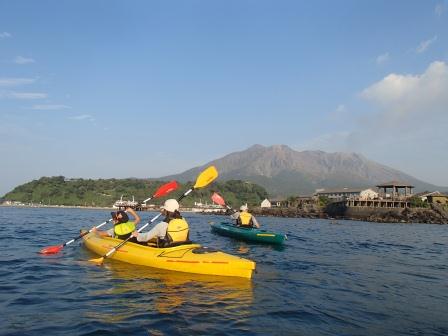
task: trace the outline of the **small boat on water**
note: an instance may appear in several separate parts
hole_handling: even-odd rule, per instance
[[[231,255],[220,251],[192,243],[171,247],[161,248],[141,245],[139,244],[128,242],[109,257],[113,259],[133,264],[146,266],[168,270],[191,273],[236,277],[251,278],[252,273],[256,266],[256,263],[250,260]],[[83,237],[85,247],[91,251],[99,255],[104,255],[123,240],[108,237],[102,237],[92,232]]]
[[[224,222],[219,223],[215,223],[211,224],[211,231],[221,235],[230,237],[245,241],[256,242],[260,243],[273,244],[283,244],[284,240],[286,239],[286,235],[255,228],[251,227],[247,228]]]

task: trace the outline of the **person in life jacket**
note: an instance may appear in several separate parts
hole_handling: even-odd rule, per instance
[[[139,215],[131,208],[127,208],[126,211],[121,211],[111,212],[112,220],[113,218],[114,227],[106,231],[97,231],[96,229],[92,230],[101,236],[108,236],[124,240],[130,237],[135,230],[137,225],[140,221]],[[128,213],[134,217],[134,221],[130,221],[129,218]],[[128,241],[132,242],[136,242],[136,239],[132,238]]]
[[[231,217],[231,218],[235,220],[235,224],[238,226],[245,227],[253,227],[260,228],[260,226],[257,220],[253,215],[249,213],[247,205],[243,205],[240,207],[240,211],[235,212]]]
[[[173,246],[188,243],[190,243],[189,238],[189,226],[186,220],[181,215],[179,212],[179,204],[177,200],[173,199],[167,199],[161,209],[162,213],[165,217],[165,219],[157,224],[149,232],[141,233],[135,231],[131,234],[137,239],[138,242],[143,242],[156,243],[158,247],[162,247]]]

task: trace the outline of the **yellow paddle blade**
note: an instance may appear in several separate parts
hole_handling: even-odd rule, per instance
[[[103,263],[104,257],[100,257],[100,258],[93,259],[89,259],[89,261],[100,265]]]
[[[202,188],[208,185],[215,180],[218,176],[218,172],[215,166],[211,166],[206,169],[198,176],[195,184],[193,188],[195,189]]]

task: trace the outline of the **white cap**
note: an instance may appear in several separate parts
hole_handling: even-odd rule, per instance
[[[240,211],[247,211],[248,210],[247,203],[246,205],[242,205],[240,208]]]
[[[164,209],[169,212],[173,212],[177,210],[179,210],[179,204],[177,200],[173,199],[167,199],[164,204],[161,208],[162,209]]]

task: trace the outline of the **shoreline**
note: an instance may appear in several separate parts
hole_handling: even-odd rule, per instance
[[[10,205],[0,204],[0,207],[11,208],[53,208],[70,209],[74,209],[97,210],[103,210],[118,211],[118,208],[110,207],[105,207],[83,206],[77,206],[55,205]],[[203,214],[202,212],[194,211],[190,208],[182,209],[181,207],[180,211],[182,212],[189,213],[196,213]],[[160,212],[160,209],[148,209],[146,210],[138,210],[138,212]],[[214,213],[206,212],[206,214],[212,214]]]
[[[305,218],[312,219],[343,220],[350,220],[379,223],[392,223],[403,224],[407,223],[424,224],[436,224],[441,225],[448,224],[448,218],[437,212],[432,209],[390,209],[384,212],[376,211],[361,211],[355,212],[345,209],[322,209],[318,211],[303,211],[293,208],[254,208],[251,212],[254,216],[261,217]],[[0,207],[11,208],[48,208],[71,209],[100,210],[116,211],[118,208],[108,207],[78,206],[52,205],[10,205],[0,204]],[[209,212],[205,211],[201,212],[191,210],[191,208],[181,209],[182,213],[194,213],[204,215],[228,215],[226,211],[220,212]],[[149,210],[139,210],[143,212],[159,212],[155,209]]]
[[[306,211],[294,208],[272,208],[268,209],[254,208],[251,213],[256,216],[271,216],[278,217],[301,218],[339,220],[353,220],[369,222],[384,223],[406,223],[429,224],[437,224],[439,225],[448,224],[448,216],[436,209],[424,208],[388,208],[384,209],[352,207],[332,207],[331,205],[318,210]]]
[[[83,206],[75,206],[55,205],[10,205],[0,204],[0,207],[17,208],[71,208],[90,209],[106,210],[110,209],[113,210],[116,208],[110,207],[103,207]]]

